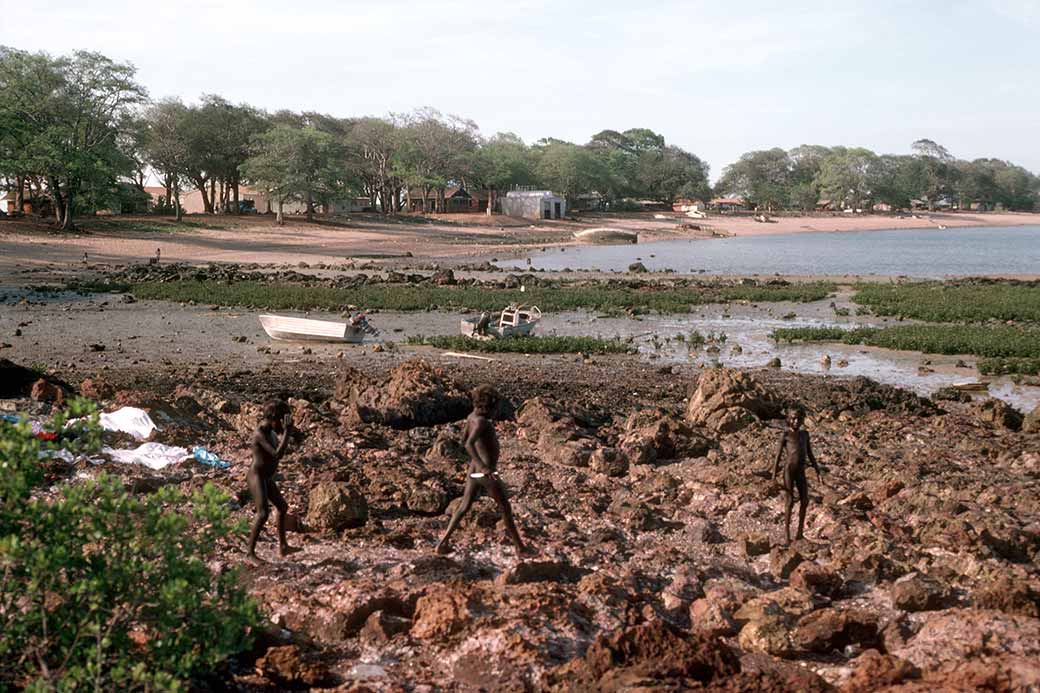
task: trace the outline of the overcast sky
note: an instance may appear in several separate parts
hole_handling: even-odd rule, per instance
[[[338,115],[381,115],[427,106],[475,120],[485,135],[511,130],[529,142],[550,136],[581,143],[602,129],[650,128],[710,162],[713,179],[745,150],[806,144],[865,146],[880,153],[906,153],[915,138],[934,138],[959,158],[998,157],[1040,172],[1040,0],[954,0],[762,2],[514,0],[510,2],[447,0],[240,2],[105,0],[3,0],[0,18],[0,44],[58,53],[87,48],[133,64],[152,97],[179,96],[191,101],[206,92],[269,109],[315,110]]]

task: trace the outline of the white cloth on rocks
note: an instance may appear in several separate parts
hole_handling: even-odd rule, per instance
[[[128,464],[140,464],[155,470],[160,470],[170,465],[192,457],[188,450],[184,448],[151,442],[143,444],[135,449],[131,450],[103,447],[101,452],[107,455],[115,461]]]
[[[147,412],[142,409],[131,407],[124,407],[116,411],[108,413],[101,413],[99,417],[100,424],[105,430],[128,433],[137,440],[143,441],[148,439],[157,427]]]

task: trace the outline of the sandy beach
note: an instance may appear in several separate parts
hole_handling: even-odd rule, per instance
[[[79,233],[65,234],[55,232],[45,225],[13,220],[0,220],[0,268],[5,272],[53,263],[63,264],[87,261],[117,264],[151,259],[159,249],[164,261],[258,263],[262,264],[339,263],[350,260],[368,260],[386,264],[414,264],[415,255],[449,265],[514,255],[536,247],[578,245],[572,234],[579,230],[606,226],[638,231],[641,242],[712,235],[755,236],[795,233],[948,227],[996,227],[1040,224],[1040,214],[1016,213],[940,213],[901,217],[882,215],[777,217],[775,223],[759,223],[749,217],[715,216],[696,221],[674,213],[643,213],[622,215],[590,214],[576,220],[532,221],[501,216],[450,215],[388,219],[372,214],[329,222],[292,219],[284,226],[276,226],[272,217],[188,216],[188,225],[180,227],[158,217],[120,217],[113,220],[83,220]]]

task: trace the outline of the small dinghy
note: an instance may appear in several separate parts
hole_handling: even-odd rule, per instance
[[[627,231],[621,229],[606,227],[601,227],[574,232],[572,236],[582,242],[598,244],[634,244],[638,242],[638,233]]]
[[[364,313],[359,313],[345,322],[329,321],[270,315],[258,316],[265,331],[272,339],[292,341],[313,341],[361,343],[366,335],[377,336],[379,332],[369,324]]]
[[[469,316],[461,319],[460,324],[461,334],[468,337],[484,340],[503,338],[529,336],[540,319],[542,314],[538,306],[527,306],[519,304],[513,304],[504,309],[500,315],[497,324],[492,324],[491,314],[486,312],[476,317]]]

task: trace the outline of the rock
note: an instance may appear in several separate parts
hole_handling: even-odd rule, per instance
[[[1023,417],[1021,413],[1002,400],[995,398],[989,398],[978,402],[971,407],[971,413],[978,422],[989,427],[1002,428],[1014,431],[1021,430],[1023,423]]]
[[[438,269],[430,278],[431,282],[436,285],[455,285],[457,282],[453,271],[449,268],[445,268],[443,269]]]
[[[771,548],[771,542],[768,535],[762,532],[751,532],[744,536],[741,544],[743,551],[746,556],[751,557],[768,554]]]
[[[597,441],[570,415],[560,410],[556,404],[545,398],[536,397],[524,402],[517,413],[517,420],[523,438],[533,443],[534,451],[545,463],[567,466],[584,467],[589,465],[592,454],[598,447]]]
[[[771,550],[770,555],[770,568],[772,573],[776,578],[785,580],[789,578],[791,574],[798,565],[804,561],[804,559],[795,547],[786,546],[788,547],[776,547]]]
[[[34,383],[40,379],[39,373],[32,369],[18,365],[7,359],[0,359],[0,398],[16,398],[29,395]]]
[[[368,509],[365,497],[358,491],[347,483],[331,481],[323,481],[312,487],[309,494],[306,521],[309,526],[319,530],[336,532],[364,525],[368,516]]]
[[[427,482],[414,484],[409,490],[405,502],[408,510],[415,513],[427,515],[438,515],[443,513],[451,500],[446,490],[438,483]]]
[[[696,388],[692,393],[686,411],[686,419],[696,425],[704,426],[721,433],[735,432],[762,418],[772,418],[779,415],[780,408],[776,397],[746,373],[730,369],[718,368],[709,370],[699,377]]]
[[[943,608],[946,604],[948,593],[939,583],[919,573],[913,572],[902,577],[895,581],[890,590],[890,596],[894,607],[905,611],[916,612],[934,610]]]
[[[412,625],[412,621],[407,618],[380,610],[374,612],[367,618],[359,636],[363,642],[371,646],[383,645],[397,635],[408,631]]]
[[[794,587],[787,587],[761,594],[743,603],[733,614],[733,618],[739,626],[750,622],[763,620],[777,614],[784,613],[791,621],[810,612],[819,605],[810,593]]]
[[[933,393],[931,397],[933,401],[946,401],[962,403],[967,403],[972,401],[971,395],[964,391],[950,386],[940,388]]]
[[[703,436],[693,431],[686,423],[663,411],[641,410],[630,415],[625,424],[625,431],[620,438],[619,447],[632,465],[652,464],[681,457],[700,457],[706,455],[711,446],[711,442]]]
[[[806,561],[800,564],[791,572],[789,580],[792,587],[796,587],[810,593],[830,597],[835,597],[840,593],[843,583],[841,575],[832,569],[810,561]]]
[[[112,385],[100,378],[89,378],[82,381],[79,389],[81,396],[97,401],[109,399],[114,395],[115,391]]]
[[[59,406],[63,404],[65,400],[65,392],[61,387],[45,379],[41,378],[33,383],[30,394],[30,399],[39,402],[48,402]]]
[[[457,421],[468,415],[472,408],[468,395],[439,369],[422,360],[410,360],[393,369],[384,380],[371,380],[352,367],[344,367],[337,378],[334,398],[342,410],[341,419],[344,424],[354,426],[361,422],[382,424],[393,428],[404,429],[420,426],[432,426]]]
[[[635,273],[644,273],[649,272],[645,265],[641,262],[633,262],[628,267],[628,272]]]
[[[1023,432],[1033,433],[1040,432],[1040,405],[1037,405],[1029,414],[1025,415],[1021,428]]]
[[[865,609],[856,608],[848,609],[825,608],[805,615],[800,619],[794,633],[794,642],[800,649],[814,653],[827,654],[835,650],[842,650],[849,645],[854,644],[864,647],[876,647],[879,643],[879,628],[877,615]]]
[[[950,664],[938,670],[926,671],[922,676],[917,690],[922,693],[934,691],[985,691],[1014,693],[1023,692],[1031,693],[1040,690],[1040,665],[1036,658],[1013,656],[1000,656]]]
[[[1004,656],[1040,658],[1040,620],[993,611],[972,609],[952,609],[931,614],[908,644],[889,653],[907,660],[924,670],[937,669],[944,665],[985,657]]]
[[[694,601],[691,605],[689,611],[689,617],[692,631],[714,636],[729,637],[738,634],[740,627],[728,612],[718,601],[708,598],[702,598]]]
[[[738,641],[742,649],[752,652],[760,652],[779,657],[789,657],[796,653],[796,648],[792,639],[790,627],[790,619],[778,606],[772,612],[757,620],[749,622],[740,630]]]
[[[917,679],[920,675],[919,669],[909,662],[894,656],[880,653],[874,649],[867,649],[851,663],[851,672],[841,689],[842,693],[871,693],[880,689],[898,684],[910,679]]]
[[[500,587],[517,584],[537,582],[577,582],[587,571],[582,570],[564,561],[523,561],[513,566],[502,573],[496,578],[495,583]]]
[[[436,438],[424,458],[427,462],[452,465],[467,460],[467,454],[459,438],[460,432],[453,426],[439,430]]]
[[[782,367],[782,363],[780,357],[773,357],[767,362],[766,367],[771,368],[776,368],[778,369]]]
[[[703,594],[703,588],[700,580],[695,570],[688,566],[683,566],[678,569],[669,584],[662,592],[662,604],[664,609],[675,617],[680,617],[684,611],[688,613],[693,602]]]
[[[1006,575],[1002,575],[978,588],[973,592],[972,599],[976,607],[983,609],[992,609],[1001,611],[1008,614],[1013,614],[1035,618],[1040,618],[1040,594],[1026,580]]]
[[[439,640],[458,632],[470,622],[472,614],[471,601],[468,595],[459,588],[448,584],[437,584],[429,592],[417,600],[411,631],[413,637],[423,640]]]
[[[591,471],[603,474],[610,477],[620,477],[624,476],[628,473],[629,465],[629,461],[615,448],[600,448],[595,450],[589,458],[589,467]]]
[[[701,634],[686,634],[657,619],[597,637],[583,658],[568,662],[549,674],[546,684],[550,690],[595,691],[610,693],[639,690],[648,691],[687,690],[692,683],[708,684],[715,681],[723,681],[740,671],[740,663],[735,653],[717,638]]]
[[[256,667],[257,673],[269,679],[278,686],[288,688],[307,688],[321,686],[329,681],[329,672],[319,663],[305,661],[296,645],[279,646],[269,648],[264,656],[257,660]]]

